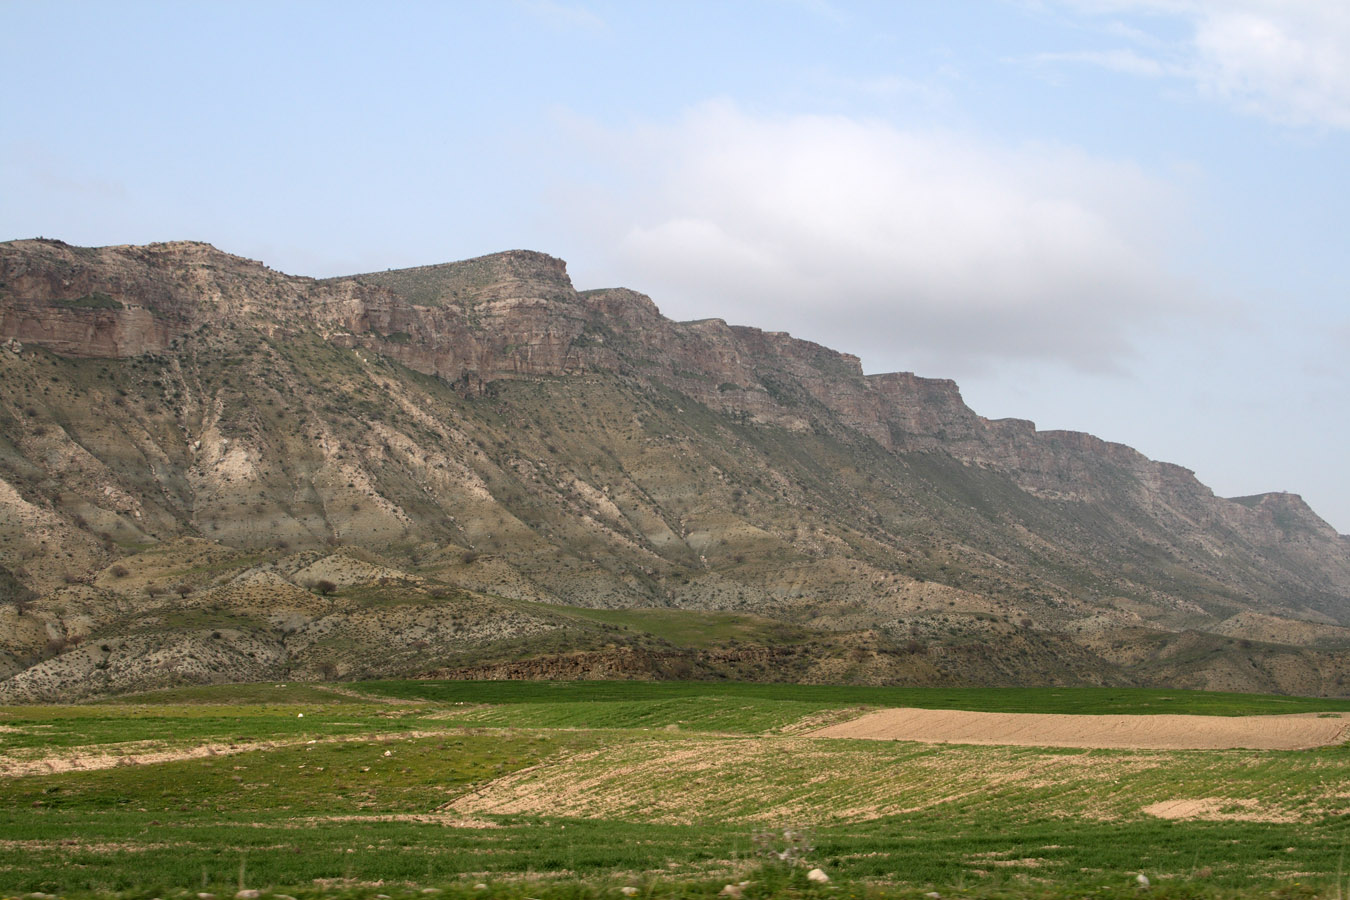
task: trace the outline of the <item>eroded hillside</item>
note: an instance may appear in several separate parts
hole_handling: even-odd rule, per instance
[[[623,289],[576,292],[560,260],[520,250],[460,263],[322,281],[288,276],[197,243],[87,249],[44,240],[0,244],[0,571],[3,694],[30,699],[189,681],[436,674],[497,677],[716,677],[930,683],[1129,683],[1346,694],[1350,663],[1350,545],[1292,494],[1218,499],[1186,470],[1091,437],[976,416],[953,383],[903,374],[865,376],[857,359],[802,340],[716,321],[672,323],[645,296]]]

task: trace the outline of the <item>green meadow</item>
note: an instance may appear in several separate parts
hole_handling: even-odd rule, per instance
[[[714,897],[730,883],[748,900],[777,896],[830,897],[1136,897],[1143,894],[1168,897],[1347,897],[1345,852],[1350,845],[1350,745],[1303,751],[1091,750],[811,738],[813,727],[886,706],[1067,713],[1313,714],[1350,710],[1349,701],[1171,691],[1107,689],[923,689],[693,683],[381,682],[338,685],[239,685],[166,691],[89,705],[0,708],[0,892],[227,899],[243,888],[293,896],[409,897],[435,890],[449,897],[557,898],[624,897]],[[823,885],[804,879],[814,866],[831,876]]]

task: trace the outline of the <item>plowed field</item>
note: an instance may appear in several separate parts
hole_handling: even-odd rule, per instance
[[[1299,750],[1345,741],[1350,721],[1344,714],[1314,714],[1258,716],[1131,715],[1080,715],[976,712],[957,710],[903,708],[882,710],[811,732],[811,737],[917,741],[921,742],[1087,748],[1180,750],[1191,749]]]

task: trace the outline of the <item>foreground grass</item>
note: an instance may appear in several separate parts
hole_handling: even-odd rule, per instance
[[[242,886],[306,897],[394,897],[434,885],[450,896],[584,900],[636,885],[642,898],[715,896],[727,882],[751,880],[744,897],[918,897],[930,889],[973,897],[1138,897],[1137,873],[1153,879],[1152,897],[1333,896],[1350,837],[1350,748],[1300,752],[1210,751],[1095,751],[827,740],[794,736],[795,724],[859,706],[908,705],[1049,711],[1237,713],[1344,709],[1346,702],[1148,691],[1092,690],[936,691],[748,685],[422,683],[343,685],[344,695],[308,685],[194,689],[89,706],[0,709],[0,759],[30,767],[0,781],[0,890],[168,898],[201,891],[227,898]],[[822,887],[801,880],[805,867],[765,866],[765,854],[788,849],[782,829],[803,829],[812,837],[801,861],[825,868],[835,880]],[[1205,800],[1207,817],[1174,822],[1145,812],[1160,801]]]
[[[739,882],[675,877],[546,878],[538,876],[507,879],[489,879],[471,884],[461,881],[396,885],[336,880],[290,889],[291,894],[266,889],[258,892],[264,900],[423,900],[433,897],[443,900],[597,900],[631,896],[644,900],[708,900],[732,896],[752,900],[930,900],[944,895],[923,888],[884,883],[833,879],[827,884],[814,883],[805,876],[808,870],[800,866],[766,865],[747,871]],[[1313,900],[1342,900],[1345,888],[1320,891],[1316,886],[1300,882],[1227,888],[1209,884],[1202,876],[1195,879],[1151,884],[1145,889],[1134,879],[1088,889],[1023,881],[989,885],[958,885],[954,893],[968,900],[1138,900],[1141,896],[1157,900]],[[197,885],[192,888],[66,891],[65,897],[105,900],[201,900],[232,895],[238,883]],[[727,894],[734,884],[737,893]],[[0,893],[7,900],[19,899]]]

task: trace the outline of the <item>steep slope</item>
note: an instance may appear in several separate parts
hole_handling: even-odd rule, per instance
[[[223,593],[186,627],[184,658],[218,658],[216,670],[185,667],[174,678],[273,677],[288,667],[303,674],[546,673],[569,650],[600,654],[559,668],[612,674],[745,673],[736,648],[591,640],[593,621],[566,613],[565,627],[534,628],[535,613],[482,641],[463,629],[410,638],[409,624],[455,595],[484,605],[537,602],[583,608],[671,608],[759,616],[807,629],[833,664],[807,663],[758,631],[759,677],[1001,683],[1104,680],[1344,693],[1350,616],[1350,544],[1291,494],[1222,500],[1182,469],[1083,434],[1038,431],[1027,421],[982,419],[965,406],[954,383],[903,374],[865,376],[857,359],[790,336],[713,321],[673,323],[646,296],[622,289],[576,292],[561,260],[520,250],[464,262],[315,282],[192,243],[88,249],[45,240],[0,244],[0,587],[13,596],[4,662],[13,683],[53,683],[52,668],[67,666],[66,692],[104,660],[68,640],[130,629],[149,636],[124,669],[147,667],[163,616],[138,625],[145,608],[201,609],[171,591],[181,577],[144,578],[145,555],[190,537],[222,556],[203,590]],[[287,570],[283,559],[338,550],[379,554],[381,574],[333,585],[330,630],[365,634],[329,657],[284,628],[314,629],[321,616],[221,629],[221,615],[296,597],[327,577]],[[227,589],[261,567],[282,566],[242,601]],[[73,608],[124,610],[82,624]],[[369,589],[394,613],[363,614]],[[206,651],[222,642],[236,648],[229,661]],[[409,641],[427,646],[404,656],[390,648]],[[1188,634],[1210,635],[1182,653]],[[101,689],[137,684],[132,674]]]

